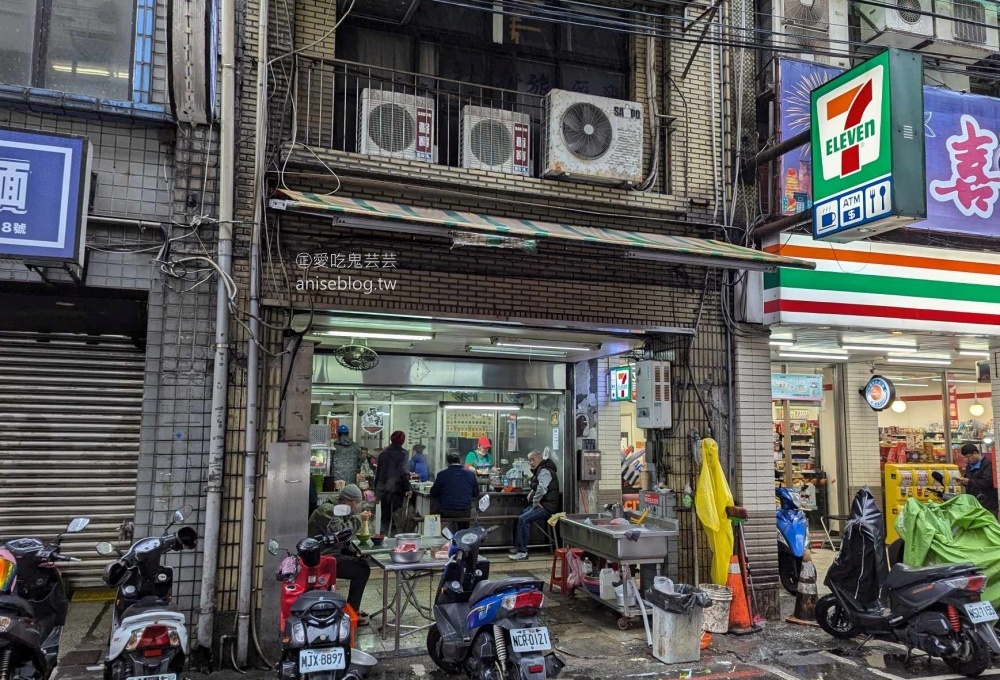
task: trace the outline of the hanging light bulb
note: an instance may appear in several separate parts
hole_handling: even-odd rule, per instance
[[[974,402],[971,406],[970,404],[969,410],[970,414],[974,417],[980,417],[984,415],[985,409],[983,405],[979,403],[978,398]]]
[[[896,413],[902,413],[906,411],[907,406],[905,402],[897,398],[891,405],[891,410]]]

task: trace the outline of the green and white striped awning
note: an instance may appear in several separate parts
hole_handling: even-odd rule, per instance
[[[433,225],[455,230],[526,239],[551,239],[625,248],[637,259],[653,259],[671,262],[756,270],[772,270],[778,267],[812,269],[816,266],[810,261],[787,257],[709,239],[656,234],[491,216],[478,213],[415,207],[407,205],[337,196],[326,196],[280,189],[270,207],[291,211],[340,213],[362,218],[366,221],[356,226],[372,228],[374,220]],[[442,236],[449,235],[443,228]]]

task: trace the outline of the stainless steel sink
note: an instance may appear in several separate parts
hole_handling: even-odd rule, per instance
[[[677,536],[679,526],[676,520],[664,519],[656,520],[647,518],[641,526],[631,524],[619,526],[610,526],[611,517],[601,514],[579,514],[565,516],[561,521],[559,527],[564,543],[613,560],[621,561],[652,560],[666,558],[668,552],[669,540]],[[635,540],[626,537],[626,533],[636,529]]]

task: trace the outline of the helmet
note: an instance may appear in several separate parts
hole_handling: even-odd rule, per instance
[[[307,538],[302,540],[297,544],[296,549],[298,555],[307,568],[314,568],[319,565],[320,561],[321,548],[320,543],[316,540],[311,538]]]
[[[350,430],[348,426],[342,424],[337,427],[337,433],[338,435],[349,434]]]

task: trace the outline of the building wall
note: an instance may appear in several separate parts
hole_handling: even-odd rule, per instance
[[[850,363],[842,365],[841,380],[843,385],[844,409],[843,427],[846,435],[846,453],[848,461],[848,498],[852,499],[855,493],[863,486],[869,486],[880,504],[882,499],[878,425],[878,414],[870,408],[859,391],[865,386],[871,377],[871,368],[866,364]]]

